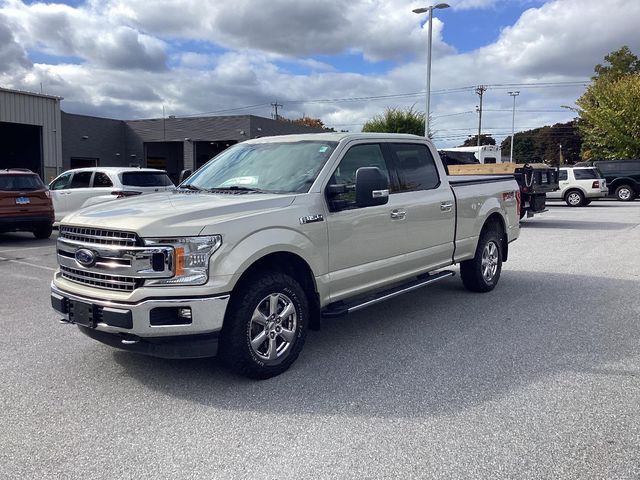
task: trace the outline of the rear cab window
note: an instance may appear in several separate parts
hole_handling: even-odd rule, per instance
[[[435,189],[440,185],[440,180],[435,161],[427,145],[420,144],[390,143],[392,144],[387,144],[390,150],[397,173],[400,186],[399,192],[405,192]]]
[[[123,172],[120,176],[123,185],[137,187],[158,187],[175,186],[166,173],[162,172],[135,171],[133,172]]]
[[[37,175],[19,174],[7,174],[5,175],[0,175],[0,191],[32,191],[44,189],[44,185]]]

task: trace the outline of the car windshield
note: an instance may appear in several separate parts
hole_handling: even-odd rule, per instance
[[[253,191],[275,193],[302,193],[307,192],[321,169],[336,147],[337,142],[315,141],[298,141],[294,142],[245,143],[234,145],[217,156],[191,176],[181,187],[196,190],[226,190]]]
[[[138,171],[133,172],[124,172],[121,177],[123,185],[127,186],[144,187],[150,187],[173,186],[173,183],[166,173],[162,172]]]
[[[0,191],[18,191],[39,190],[44,188],[44,185],[40,180],[38,176],[34,175],[7,175],[0,175]]]

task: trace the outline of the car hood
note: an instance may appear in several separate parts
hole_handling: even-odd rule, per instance
[[[192,236],[200,234],[205,227],[231,219],[263,213],[268,210],[285,208],[293,202],[295,195],[250,193],[218,194],[178,190],[174,191],[118,200],[85,208],[69,215],[62,220],[61,225],[90,227],[135,232],[144,237],[161,237]]]

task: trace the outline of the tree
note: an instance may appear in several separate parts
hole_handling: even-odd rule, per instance
[[[496,140],[489,135],[481,134],[480,137],[480,145],[496,145]],[[478,136],[474,134],[474,136],[467,138],[461,146],[463,147],[476,146],[478,145]]]
[[[582,141],[575,121],[564,123],[559,123],[552,126],[546,126],[522,132],[516,133],[514,147],[514,160],[518,163],[540,163],[545,162],[555,165],[559,164],[559,157],[560,145],[562,145],[563,158],[565,163],[573,164],[581,160],[580,154]],[[511,139],[509,135],[501,144],[503,155],[509,155],[511,144]]]
[[[578,125],[583,138],[582,154],[584,159],[621,159],[640,156],[640,59],[626,46],[605,56],[606,65],[598,64],[594,69],[596,74],[582,96],[576,102],[578,107],[579,121]]]
[[[425,113],[417,111],[411,107],[407,109],[391,108],[386,108],[383,114],[375,116],[364,124],[362,130],[364,132],[395,133],[404,133],[424,136],[425,124]],[[434,134],[430,131],[430,137]]]
[[[612,52],[604,57],[605,61],[610,65],[597,64],[594,69],[596,76],[592,77],[593,80],[597,80],[602,78],[606,78],[610,80],[614,80],[631,73],[640,73],[640,60],[636,55],[632,53],[628,46],[622,46],[619,50]]]
[[[306,126],[314,128],[322,129],[329,132],[335,132],[335,129],[325,126],[322,120],[318,118],[314,118],[306,116],[296,119],[289,119],[279,116],[279,120],[298,125]]]
[[[579,127],[584,139],[583,148],[583,158],[588,159],[623,159],[640,157],[640,74],[630,74],[611,81],[596,80],[587,90],[588,94],[583,95],[577,102],[580,119]]]

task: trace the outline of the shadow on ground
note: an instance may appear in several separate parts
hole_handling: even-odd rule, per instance
[[[273,379],[257,382],[234,376],[218,366],[214,359],[179,361],[157,359],[119,351],[113,351],[113,358],[129,375],[148,388],[192,402],[228,409],[304,414],[342,414],[388,417],[407,417],[458,411],[499,397],[567,369],[589,372],[606,370],[609,364],[638,353],[640,330],[600,321],[609,314],[602,306],[604,297],[609,297],[609,305],[619,300],[620,305],[629,305],[625,298],[630,289],[640,287],[637,282],[582,276],[504,270],[500,286],[490,294],[474,294],[464,291],[456,277],[436,286],[412,293],[342,319],[325,321],[321,332],[311,332],[301,356],[288,372]],[[636,321],[632,305],[626,315],[619,313],[619,323]],[[565,309],[567,304],[578,305],[570,310]],[[531,310],[545,313],[531,316]]]
[[[526,229],[558,229],[581,230],[621,230],[635,226],[631,223],[615,222],[600,222],[573,220],[560,220],[540,218],[533,222],[521,222],[520,227]]]

